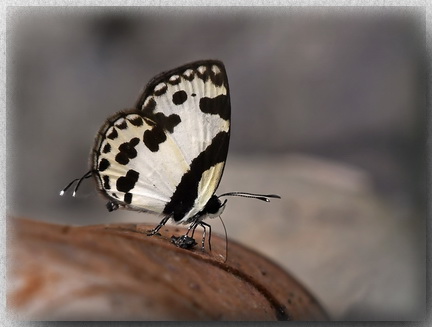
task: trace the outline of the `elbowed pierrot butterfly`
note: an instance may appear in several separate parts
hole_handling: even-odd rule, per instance
[[[97,134],[91,156],[91,169],[83,177],[74,180],[61,191],[61,196],[73,183],[77,182],[73,195],[75,195],[82,180],[94,176],[99,190],[109,200],[106,206],[109,211],[122,208],[161,215],[163,220],[152,230],[148,231],[148,235],[155,235],[171,217],[176,223],[191,224],[185,236],[173,239],[173,243],[180,247],[189,248],[196,244],[193,234],[198,225],[202,226],[204,230],[202,245],[204,249],[205,227],[211,227],[202,220],[220,216],[225,207],[226,201],[221,202],[219,197],[230,196],[239,196],[253,198],[269,202],[271,198],[281,198],[277,195],[265,195],[241,192],[232,192],[216,196],[215,192],[220,182],[227,156],[230,134],[230,118],[231,112],[228,80],[223,62],[215,60],[204,60],[190,63],[158,75],[150,81],[134,107],[117,113],[107,119]]]

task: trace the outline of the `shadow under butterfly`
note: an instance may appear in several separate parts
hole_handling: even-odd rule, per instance
[[[202,248],[204,250],[207,226],[209,230],[209,247],[210,251],[211,226],[202,220],[209,218],[220,217],[228,200],[221,202],[220,197],[235,196],[251,198],[269,202],[271,198],[281,198],[273,194],[266,195],[243,192],[231,192],[216,196],[215,192],[220,182],[226,161],[229,144],[231,110],[228,81],[224,65],[220,60],[203,60],[190,63],[158,75],[149,82],[134,108],[121,111],[108,118],[97,134],[91,156],[91,169],[85,175],[70,182],[60,193],[60,196],[76,182],[73,196],[75,196],[82,181],[93,176],[96,180],[99,191],[109,200],[106,206],[109,212],[121,208],[162,215],[164,219],[146,235],[155,235],[171,219],[178,223],[190,225],[185,235],[170,239],[177,246],[183,248],[191,248],[197,244],[193,236],[197,226],[203,227]]]

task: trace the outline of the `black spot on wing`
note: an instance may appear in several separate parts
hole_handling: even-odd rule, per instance
[[[200,110],[204,113],[212,114],[216,114],[220,116],[222,119],[227,120],[230,118],[230,106],[229,99],[227,95],[219,95],[218,97],[212,98],[204,97],[200,99],[200,103],[199,104]]]
[[[122,165],[125,165],[129,163],[129,159],[127,155],[125,153],[121,152],[116,155],[115,160],[116,162]]]
[[[144,106],[143,111],[149,112],[153,112],[156,107],[156,102],[153,98],[149,98],[148,102],[147,100]]]
[[[202,66],[198,68],[196,72],[196,75],[205,82],[209,79],[210,76],[208,67]],[[202,68],[203,67],[205,68]]]
[[[157,120],[158,124],[158,126],[161,126],[165,129],[171,133],[173,133],[174,129],[174,127],[178,125],[181,121],[180,116],[173,114],[168,117],[161,113],[158,113],[157,116],[159,116]]]
[[[158,128],[154,128],[151,130],[146,130],[144,133],[143,137],[143,141],[146,146],[149,150],[153,152],[157,152],[159,149],[159,144],[163,143],[166,139],[166,137],[165,133],[162,129]]]
[[[172,97],[172,102],[176,105],[180,105],[184,103],[187,99],[187,95],[185,91],[181,90],[174,93]]]
[[[107,138],[111,139],[112,140],[116,139],[118,137],[118,133],[116,129],[113,127],[111,132],[108,136],[107,134]]]
[[[132,201],[132,194],[130,193],[126,193],[124,196],[124,202],[128,204],[130,204]]]
[[[105,175],[103,177],[103,185],[104,189],[105,189],[109,190],[110,188],[110,180],[109,176]]]
[[[211,81],[217,86],[219,87],[223,85],[224,81],[224,76],[221,72],[215,73],[212,71],[211,70],[210,77]]]
[[[119,152],[116,156],[115,159],[119,164],[125,165],[129,163],[129,161],[137,156],[137,152],[135,148],[135,146],[139,144],[140,140],[139,138],[134,138],[130,140],[132,141],[122,143],[118,148]]]
[[[102,152],[105,153],[109,153],[111,150],[111,145],[108,143],[107,142],[103,148]]]
[[[165,132],[166,131],[173,133],[174,127],[178,125],[181,121],[180,117],[176,114],[172,114],[168,117],[161,113],[157,113],[151,117],[155,122],[155,124],[151,130],[145,130],[143,137],[143,141],[149,150],[153,152],[157,152],[161,143],[165,142],[167,138]]]
[[[189,74],[186,74],[186,72],[182,74],[183,78],[188,81],[192,81],[194,79],[194,75],[195,76],[193,71],[192,70],[187,73]]]
[[[151,100],[147,100],[145,105],[143,111],[145,111],[145,119],[148,125],[152,126],[152,129],[146,130],[143,134],[143,141],[146,146],[149,150],[153,152],[157,152],[161,143],[165,142],[167,138],[165,134],[166,131],[173,133],[174,127],[178,125],[181,121],[180,117],[176,114],[172,114],[168,116],[161,112],[154,113],[156,106],[156,101],[152,98],[149,99]],[[176,75],[176,79],[180,80],[180,76]],[[181,95],[175,96],[180,98],[183,96]]]
[[[123,130],[127,128],[128,127],[127,124],[126,120],[123,120],[121,123],[116,125],[116,127],[120,129],[121,130]]]
[[[161,84],[163,85],[158,85],[158,89],[156,90],[155,88],[154,93],[155,96],[160,96],[166,93],[167,89],[167,85],[165,84]]]
[[[133,125],[138,127],[143,125],[143,119],[140,117],[135,117],[137,118],[129,119],[129,122]]]
[[[139,173],[136,171],[131,169],[127,172],[126,176],[119,177],[116,183],[117,190],[122,192],[127,193],[132,189],[133,189],[139,177]]]
[[[164,214],[171,215],[175,221],[180,221],[184,217],[186,213],[190,211],[193,206],[194,202],[198,195],[198,185],[204,172],[213,166],[226,160],[229,142],[229,133],[225,132],[219,132],[213,139],[211,144],[197,157],[193,160],[190,166],[190,170],[184,174],[169,202],[164,209]]]
[[[100,162],[98,168],[99,171],[103,171],[107,169],[110,165],[109,161],[107,159],[103,158]]]
[[[179,75],[174,75],[170,77],[168,81],[171,85],[176,85],[180,83],[181,81],[181,79]]]
[[[132,138],[129,143],[130,146],[133,147],[134,147],[139,144],[140,141],[139,138],[135,137],[136,138]]]

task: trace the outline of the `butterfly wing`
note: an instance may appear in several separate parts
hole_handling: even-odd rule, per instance
[[[220,61],[206,60],[192,63],[161,74],[152,79],[137,102],[135,109],[119,113],[110,118],[99,132],[94,149],[92,163],[99,189],[112,201],[134,210],[148,211],[173,217],[174,221],[183,222],[201,212],[218,187],[224,167],[228,150],[230,130],[230,104],[228,82],[224,66]]]
[[[178,148],[169,137],[167,143],[172,146],[161,147],[157,156],[143,143],[143,135],[154,128],[155,123],[136,110],[131,110],[119,113],[108,119],[98,135],[95,148],[93,152],[93,167],[99,188],[111,201],[131,209],[156,213],[162,213],[165,206],[169,201],[178,179],[181,178],[181,171],[189,169],[178,152]],[[178,167],[174,171],[171,167]]]

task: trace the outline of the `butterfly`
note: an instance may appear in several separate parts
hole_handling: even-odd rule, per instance
[[[225,193],[219,196],[215,195],[223,173],[229,147],[231,106],[228,80],[224,64],[217,60],[200,60],[159,74],[149,82],[133,108],[121,111],[108,118],[97,134],[91,154],[91,169],[85,175],[70,182],[60,193],[61,196],[75,182],[74,197],[83,179],[93,177],[101,194],[108,199],[107,208],[110,212],[122,208],[161,215],[162,219],[158,225],[146,234],[155,236],[170,218],[176,223],[189,224],[189,228],[186,234],[171,241],[176,245],[185,249],[196,245],[193,234],[198,225],[204,229],[202,244],[204,250],[206,226],[211,231],[210,225],[204,222],[205,218],[219,217],[225,208],[227,200],[221,202],[220,197],[237,196],[253,198],[268,202],[270,198],[281,198],[273,194],[266,195],[241,192]]]

